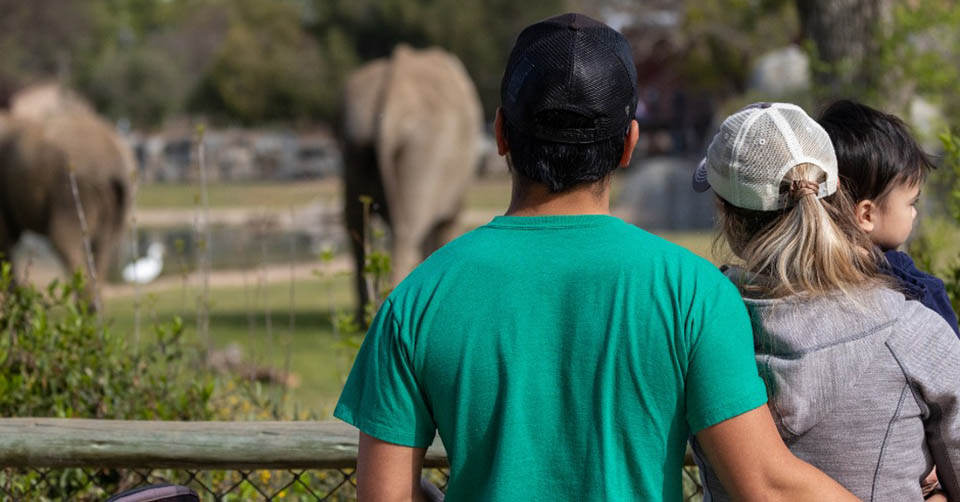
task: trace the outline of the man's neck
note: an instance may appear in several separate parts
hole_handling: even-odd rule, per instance
[[[595,184],[585,184],[560,193],[551,193],[547,187],[541,184],[528,181],[522,184],[514,174],[512,193],[510,205],[506,213],[507,216],[541,216],[562,215],[609,214],[609,180],[601,181],[602,187]]]

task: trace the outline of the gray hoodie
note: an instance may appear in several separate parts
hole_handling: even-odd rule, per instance
[[[942,318],[918,302],[905,300],[904,295],[885,288],[858,293],[854,301],[839,295],[818,298],[744,299],[753,323],[757,364],[768,390],[770,408],[785,443],[797,457],[817,467],[865,501],[922,501],[920,482],[936,463],[939,479],[953,501],[960,498],[960,341]],[[698,443],[692,441],[706,495],[704,500],[731,500],[708,465]]]

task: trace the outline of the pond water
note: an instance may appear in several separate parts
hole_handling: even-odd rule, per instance
[[[210,228],[210,266],[212,270],[254,268],[259,266],[319,261],[325,250],[331,250],[335,255],[349,251],[345,233],[341,225],[326,225],[315,228],[266,228],[253,225],[217,225]],[[137,229],[138,258],[146,256],[148,247],[153,243],[162,243],[165,249],[162,275],[174,275],[195,271],[205,244],[193,227],[185,226]],[[19,271],[28,265],[32,270],[29,274],[41,281],[57,275],[61,266],[48,241],[42,236],[28,232],[13,253]],[[135,260],[132,238],[128,233],[118,244],[108,275],[109,282],[122,282],[121,271],[124,266]]]

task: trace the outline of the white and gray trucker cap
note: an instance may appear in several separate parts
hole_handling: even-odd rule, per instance
[[[829,196],[837,190],[838,170],[834,148],[827,132],[798,106],[785,103],[754,103],[726,118],[709,146],[706,155],[694,172],[693,185],[696,191],[703,192],[711,188],[723,199],[737,207],[762,211],[782,209],[794,203],[787,191],[781,189],[781,184],[786,173],[799,164],[813,164],[826,174],[826,180],[818,184],[817,198]]]

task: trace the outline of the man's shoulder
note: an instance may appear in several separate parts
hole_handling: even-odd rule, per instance
[[[721,282],[726,283],[730,281],[725,277],[716,264],[685,247],[639,228],[631,225],[633,235],[644,246],[629,256],[631,260],[649,265],[664,266],[668,271],[685,279],[695,280],[699,283],[708,282],[714,283]]]
[[[595,261],[590,262],[591,267],[606,265],[605,269],[632,270],[643,275],[657,275],[673,283],[680,282],[685,283],[696,282],[698,290],[703,290],[705,285],[728,281],[714,263],[684,247],[620,219],[615,219],[589,240]],[[402,283],[403,289],[431,284],[442,277],[450,276],[452,271],[464,269],[482,270],[493,269],[502,272],[501,268],[513,260],[513,249],[504,249],[504,236],[488,226],[483,226],[464,234],[436,251],[415,269]],[[585,266],[582,262],[573,266]]]

